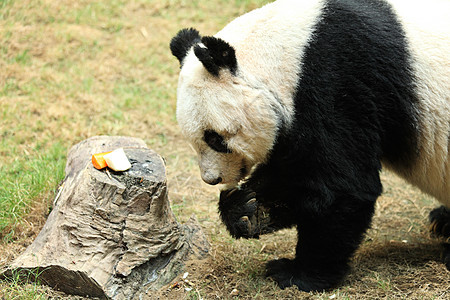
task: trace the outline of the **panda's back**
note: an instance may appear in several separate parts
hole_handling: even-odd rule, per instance
[[[235,47],[240,70],[250,84],[264,86],[274,94],[290,113],[289,119],[301,118],[299,107],[311,90],[302,90],[302,82],[317,83],[317,78],[325,75],[317,70],[330,70],[326,63],[337,64],[328,74],[344,74],[348,71],[355,80],[370,88],[376,85],[376,76],[371,77],[362,71],[379,68],[375,72],[386,76],[388,82],[377,91],[378,107],[385,121],[382,142],[383,164],[450,207],[450,137],[450,18],[450,1],[444,0],[417,1],[399,0],[303,0],[280,0],[237,18],[216,35]],[[358,61],[362,57],[368,58],[355,67],[361,67],[360,71],[351,70],[352,64],[345,64],[346,59]],[[383,88],[387,94],[398,94],[396,103],[383,102]],[[368,38],[367,48],[346,44],[345,38],[360,42]],[[329,90],[334,81],[330,80],[321,87],[317,84],[316,89]],[[348,53],[340,57],[335,54],[339,51]],[[356,27],[344,22],[358,22]],[[342,18],[335,14],[346,14]],[[393,44],[386,47],[386,41]],[[349,85],[351,81],[341,83]]]

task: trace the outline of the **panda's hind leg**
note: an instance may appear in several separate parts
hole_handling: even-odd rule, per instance
[[[448,270],[450,270],[450,209],[442,206],[431,211],[429,216],[430,222],[430,231],[435,235],[443,237],[448,240],[443,244],[442,259]]]

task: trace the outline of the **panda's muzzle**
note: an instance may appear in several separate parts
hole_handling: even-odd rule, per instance
[[[220,177],[219,177],[213,181],[206,182],[209,184],[212,185],[216,185],[222,182],[222,178]]]
[[[203,181],[208,184],[212,185],[216,185],[222,182],[222,177],[212,177],[202,176]]]

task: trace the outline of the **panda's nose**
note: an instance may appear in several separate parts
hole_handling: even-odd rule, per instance
[[[218,178],[203,178],[204,182],[211,185],[216,185],[222,182],[222,178],[220,177],[216,177]]]

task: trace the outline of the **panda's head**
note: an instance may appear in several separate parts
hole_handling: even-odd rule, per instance
[[[172,40],[170,46],[173,55],[177,57],[181,66],[177,95],[177,119],[183,134],[193,146],[198,155],[202,179],[209,184],[216,184],[220,183],[230,185],[235,184],[248,175],[254,166],[266,161],[275,142],[277,132],[281,122],[278,111],[280,108],[275,95],[261,84],[254,75],[248,72],[240,65],[239,56],[235,48],[220,38],[209,36],[201,37],[198,31],[194,29],[182,29]]]

